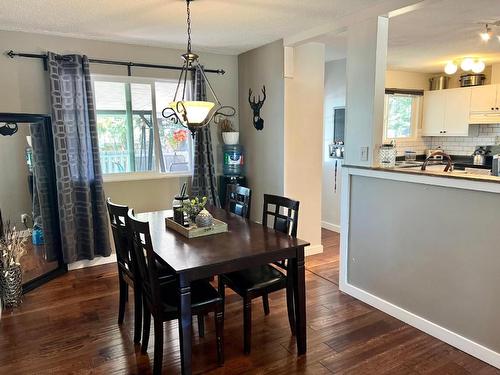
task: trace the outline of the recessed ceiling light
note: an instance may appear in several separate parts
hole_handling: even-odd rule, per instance
[[[468,71],[472,70],[472,68],[474,64],[474,60],[471,58],[468,57],[463,59],[460,66],[463,71]]]
[[[450,75],[455,74],[458,68],[457,63],[456,65],[453,61],[449,61],[445,66],[444,70],[446,74]]]
[[[479,60],[475,62],[474,62],[472,67],[472,71],[475,73],[481,73],[483,72],[485,68],[485,64],[483,61]]]
[[[493,34],[491,29],[487,23],[485,26],[485,30],[482,32],[480,34],[481,39],[485,42],[489,41],[491,39],[492,35]]]

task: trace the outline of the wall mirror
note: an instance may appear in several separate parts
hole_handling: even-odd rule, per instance
[[[62,259],[60,243],[57,197],[52,134],[50,117],[45,115],[27,114],[0,113],[0,208],[4,225],[9,223],[22,233],[26,238],[26,253],[20,260],[23,273],[23,290],[28,291],[67,271]]]

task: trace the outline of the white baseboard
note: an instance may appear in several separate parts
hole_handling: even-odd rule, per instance
[[[110,256],[106,257],[97,257],[92,260],[85,260],[74,262],[75,263],[68,264],[68,269],[69,271],[79,269],[90,267],[107,264],[116,262],[116,255],[117,254],[113,253]]]
[[[335,232],[340,233],[341,228],[340,225],[336,224],[333,224],[325,221],[321,221],[321,227],[325,229],[330,230]]]
[[[374,295],[350,284],[341,281],[340,286],[340,290],[380,310],[418,329],[467,353],[497,368],[500,368],[500,354],[484,346],[432,322],[393,304]]]
[[[309,256],[322,253],[323,251],[323,245],[310,245],[312,246],[307,246],[305,249],[305,256]]]

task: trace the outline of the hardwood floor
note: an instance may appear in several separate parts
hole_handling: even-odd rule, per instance
[[[323,230],[324,253],[307,258],[306,276],[308,305],[308,354],[297,359],[294,340],[289,331],[284,292],[270,294],[271,315],[264,316],[261,300],[254,300],[252,351],[250,356],[243,355],[242,328],[242,301],[237,295],[228,293],[226,304],[225,342],[226,358],[225,366],[217,369],[213,317],[207,318],[205,338],[199,339],[195,328],[193,339],[194,372],[210,374],[290,374],[297,373],[320,374],[428,374],[436,375],[455,374],[500,374],[500,371],[480,361],[338,291],[338,234]],[[139,354],[141,350],[132,343],[133,304],[129,303],[123,327],[117,326],[118,298],[118,282],[115,265],[106,265],[71,272],[26,295],[23,305],[13,312],[5,312],[0,323],[0,374],[147,374],[151,373],[154,338],[149,341],[149,356]],[[164,374],[179,373],[179,353],[177,323],[165,323]]]

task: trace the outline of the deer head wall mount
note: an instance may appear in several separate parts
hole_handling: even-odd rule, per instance
[[[263,130],[264,126],[264,121],[260,116],[260,111],[266,99],[266,91],[265,84],[262,89],[263,96],[262,101],[259,94],[256,102],[255,97],[256,96],[252,96],[252,89],[249,89],[249,95],[248,99],[252,110],[253,110],[253,121],[254,127],[258,130]]]

